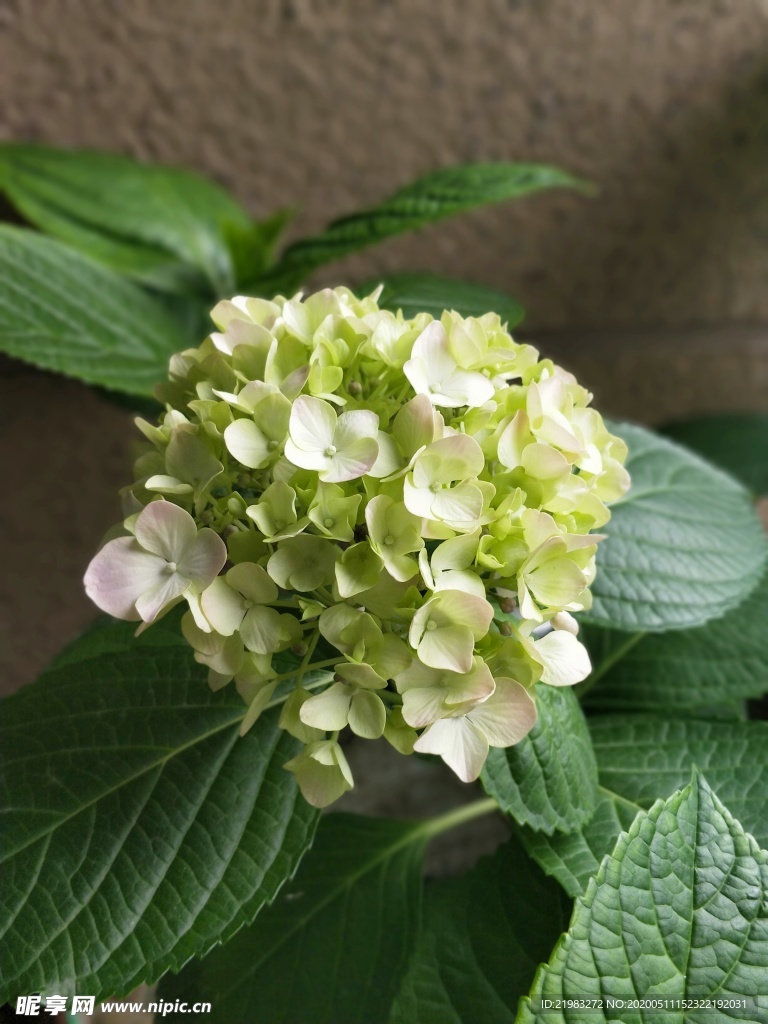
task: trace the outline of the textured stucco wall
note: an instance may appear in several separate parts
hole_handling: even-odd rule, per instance
[[[0,0],[0,137],[106,148],[193,166],[232,187],[255,214],[282,204],[303,207],[302,230],[382,196],[419,173],[457,161],[527,159],[556,162],[599,183],[602,193],[595,201],[567,195],[541,197],[431,229],[333,269],[332,278],[360,279],[387,268],[431,268],[507,288],[525,299],[535,326],[554,328],[689,324],[768,318],[768,0],[400,0]]]
[[[432,269],[509,289],[530,308],[527,332],[589,384],[606,412],[656,423],[677,414],[768,405],[768,0],[225,0],[0,0],[0,138],[99,147],[192,166],[233,188],[255,215],[298,204],[302,234],[328,219],[385,196],[417,174],[458,161],[513,159],[551,161],[599,182],[601,193],[594,201],[564,194],[543,196],[443,223],[326,271],[321,280],[362,280],[386,269]],[[80,576],[102,532],[118,516],[116,489],[129,477],[130,419],[79,385],[0,362],[0,455],[7,495],[0,509],[0,688],[26,681],[93,615],[80,587]]]

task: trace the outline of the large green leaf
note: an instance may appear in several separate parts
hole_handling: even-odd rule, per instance
[[[663,432],[677,442],[690,448],[739,479],[753,494],[768,495],[768,414],[745,413],[703,417],[670,424],[663,428]]]
[[[578,702],[571,689],[542,685],[536,689],[538,721],[529,735],[517,745],[504,749],[492,748],[482,773],[483,786],[502,808],[520,823],[550,834],[556,831],[573,831],[590,819],[595,808],[597,768],[587,725]]]
[[[335,221],[319,235],[295,242],[285,252],[275,268],[261,283],[261,291],[288,290],[297,287],[314,268],[397,235],[486,204],[501,202],[553,187],[586,188],[583,182],[562,171],[547,166],[528,164],[494,163],[447,167],[416,180],[376,207],[350,214]]]
[[[250,250],[262,247],[263,228],[254,224],[244,209],[225,190],[187,170],[143,164],[126,157],[99,152],[61,150],[45,146],[9,143],[0,145],[0,188],[32,224],[113,268],[157,287],[177,288],[204,279],[219,294],[231,294],[242,269],[251,274],[260,264],[251,262]]]
[[[133,284],[54,241],[24,229],[0,226],[0,351],[46,369],[82,379],[86,382],[137,395],[151,395],[154,384],[166,377],[169,355],[189,345],[189,338],[180,323]]]
[[[252,927],[241,931],[232,942],[163,984],[161,995],[168,1000],[211,1000],[210,1024],[246,1021],[261,1024],[385,1024],[416,935],[420,909],[422,856],[429,826],[417,821],[410,823],[345,815],[332,815],[322,819],[313,848],[294,879],[270,908],[259,915]],[[170,1015],[168,1021],[181,1021],[182,1015]]]
[[[5,702],[1,743],[6,760],[3,790],[2,908],[3,975],[1,1001],[31,992],[118,994],[204,953],[248,922],[292,874],[312,837],[318,815],[299,795],[293,777],[281,768],[299,745],[276,725],[277,709],[264,715],[244,738],[237,736],[245,708],[232,687],[213,695],[185,642],[163,621],[135,640],[132,624],[109,625],[84,636],[36,682]]]
[[[612,518],[603,531],[608,537],[600,546],[597,558],[597,575],[592,588],[594,602],[587,621],[627,631],[663,631],[696,626],[722,615],[742,602],[760,581],[767,544],[748,492],[734,479],[687,450],[638,426],[611,425],[629,443],[628,469],[633,479],[629,493],[612,507]]]
[[[566,834],[556,833],[550,836],[527,827],[520,827],[519,835],[527,851],[548,874],[554,877],[571,897],[579,895],[586,889],[588,881],[596,872],[602,859],[613,847],[620,832],[628,829],[641,807],[599,787],[597,803],[593,816],[581,829]]]
[[[537,967],[545,959],[569,920],[571,905],[557,886],[547,880],[513,840],[501,846],[493,856],[483,859],[466,876],[427,883],[424,895],[421,930],[391,1016],[391,1024],[469,1024],[485,1022],[513,1024],[520,997],[528,992]]]
[[[764,1021],[767,1004],[758,1009],[758,998],[765,999],[768,956],[768,856],[720,801],[698,773],[686,788],[638,817],[626,836],[622,836],[583,898],[578,900],[570,927],[536,977],[530,998],[522,1003],[520,1024],[596,1021],[619,1021],[630,1024],[652,1021],[686,1024],[731,1020]],[[652,999],[751,1000],[747,1009],[675,1008],[638,1010],[622,1004],[610,1010],[606,999]],[[554,1003],[554,1008],[541,1008],[541,999],[575,1000],[575,1007]],[[583,1009],[585,999],[593,999],[599,1004]]]
[[[357,290],[362,294],[372,290],[381,282],[384,286],[378,305],[395,312],[400,308],[406,318],[411,318],[422,312],[428,312],[439,320],[444,310],[455,310],[463,316],[480,316],[491,311],[497,313],[510,331],[524,318],[524,311],[521,305],[511,296],[493,289],[431,274],[400,273],[388,275],[377,281],[373,281]]]
[[[659,717],[622,715],[593,718],[590,723],[600,774],[597,805],[593,817],[578,831],[548,835],[523,826],[518,831],[529,854],[573,896],[583,892],[603,857],[611,850],[620,832],[627,829],[640,809],[649,807],[656,798],[667,796],[685,783],[694,764],[704,769],[745,825],[763,845],[768,845],[768,724],[730,721],[667,720]]]
[[[766,637],[768,618],[768,573],[764,575],[758,587],[744,603],[721,618],[697,628],[662,634],[629,634],[586,625],[580,636],[588,646],[594,667],[592,676],[586,683],[585,704],[603,709],[655,711],[664,708],[682,710],[761,696],[768,691],[768,643]]]
[[[606,715],[590,719],[590,727],[598,762],[600,785],[646,808],[658,798],[667,796],[683,785],[693,766],[700,768],[731,810],[763,846],[768,846],[768,722],[745,722],[685,720],[645,715]]]

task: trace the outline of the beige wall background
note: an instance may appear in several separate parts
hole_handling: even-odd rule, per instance
[[[531,311],[531,324],[548,329],[705,324],[768,318],[768,0],[1,0],[0,5],[1,137],[105,148],[194,167],[232,188],[256,215],[284,204],[302,208],[301,230],[314,230],[328,218],[380,199],[418,174],[453,162],[516,159],[555,162],[598,183],[601,195],[593,201],[563,194],[476,213],[336,267],[332,276],[358,277],[397,267],[427,267],[510,289],[521,296]]]
[[[96,147],[193,167],[231,188],[256,216],[286,205],[300,208],[295,231],[310,233],[331,218],[382,198],[417,175],[454,162],[493,160],[549,161],[594,181],[601,191],[593,200],[560,192],[479,212],[395,241],[324,271],[317,281],[360,281],[392,269],[432,270],[507,289],[530,310],[525,331],[583,377],[607,411],[652,423],[691,412],[768,406],[768,0],[161,0],[0,0],[0,138]],[[28,679],[92,614],[80,592],[80,575],[100,535],[118,513],[114,492],[129,474],[130,419],[77,385],[3,363],[0,450],[9,496],[0,506],[0,540],[4,582],[0,590],[0,674],[6,687]]]

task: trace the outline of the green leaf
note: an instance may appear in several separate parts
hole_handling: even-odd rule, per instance
[[[513,840],[500,847],[493,856],[483,859],[466,876],[426,883],[421,930],[390,1019],[390,1024],[468,1024],[473,1021],[513,1024],[519,999],[528,991],[537,967],[547,956],[569,919],[571,906],[560,889],[547,880]]]
[[[250,248],[258,248],[262,229],[254,225],[245,210],[223,189],[187,170],[142,164],[124,156],[90,151],[69,151],[43,146],[7,143],[0,145],[0,188],[31,223],[106,265],[155,287],[177,290],[206,280],[217,294],[231,294],[238,278],[238,260],[251,270],[247,262]]]
[[[482,773],[481,780],[486,792],[520,823],[549,834],[557,831],[571,832],[590,819],[595,808],[597,777],[597,768],[587,725],[577,699],[570,689],[540,684],[535,691],[539,717],[534,729],[517,745],[504,749],[492,748]]]
[[[701,417],[696,419],[670,424],[663,428],[663,433],[678,443],[690,448],[737,478],[753,493],[759,495],[768,495],[768,414],[753,413]]]
[[[199,965],[192,965],[176,979],[168,978],[161,989],[163,999],[211,1000],[210,1024],[244,1021],[260,1024],[385,1024],[416,935],[420,905],[422,856],[427,830],[424,822],[402,822],[345,815],[330,815],[322,819],[314,845],[295,878],[278,899],[224,949],[215,951]],[[181,1021],[181,1015],[170,1015],[168,1021]]]
[[[678,711],[758,697],[768,691],[768,645],[765,640],[768,620],[768,572],[744,603],[721,618],[697,628],[665,634],[630,634],[584,625],[581,635],[589,650],[594,668],[592,675],[584,684],[588,691],[584,699],[585,705],[602,709],[656,711],[665,707]]]
[[[642,809],[637,805],[619,798],[614,794],[599,787],[597,804],[592,818],[581,829],[567,834],[555,833],[551,837],[527,827],[520,827],[519,835],[529,855],[539,864],[546,874],[554,877],[571,897],[579,895],[586,889],[588,881],[596,872],[602,859],[613,847],[620,833],[629,828],[636,815]]]
[[[98,385],[136,395],[150,396],[154,384],[166,377],[169,356],[190,342],[180,323],[132,283],[99,266],[62,245],[33,232],[0,225],[0,351],[47,370],[52,370]]]
[[[557,187],[586,189],[585,183],[560,170],[547,166],[528,164],[495,163],[491,164],[474,164],[444,168],[419,179],[402,189],[377,207],[360,211],[336,220],[318,236],[298,241],[288,247],[275,268],[261,284],[262,291],[291,290],[299,286],[310,272],[320,265],[340,259],[348,254],[378,243],[387,238],[484,205],[514,199],[540,190]]]
[[[384,287],[379,300],[379,307],[396,312],[400,308],[406,318],[411,318],[422,312],[427,312],[439,320],[444,310],[455,310],[464,317],[474,316],[478,317],[488,312],[496,312],[511,330],[522,321],[524,314],[522,306],[511,296],[493,289],[431,274],[403,273],[388,275],[379,280],[370,282],[357,290],[361,294],[367,294],[382,282]]]
[[[724,614],[744,600],[761,579],[767,544],[748,492],[736,481],[687,450],[638,426],[610,425],[629,445],[628,469],[633,481],[628,495],[612,506],[612,519],[603,529],[608,538],[599,546],[596,578],[592,587],[594,603],[585,620],[629,632],[673,630],[696,626]]]
[[[751,832],[762,846],[768,846],[768,722],[744,722],[685,720],[639,715],[604,715],[589,720],[598,765],[600,785],[644,807],[649,807],[658,797],[666,797],[684,784],[693,766],[700,768],[746,829]]]
[[[604,855],[611,850],[620,832],[628,828],[637,812],[684,785],[694,764],[705,770],[745,825],[764,846],[768,841],[768,724],[733,721],[672,720],[639,716],[608,716],[589,719],[600,775],[597,806],[593,818],[578,831],[548,836],[525,827],[518,830],[527,851],[547,873],[553,875],[571,896],[583,892]]]
[[[300,745],[277,727],[278,708],[264,715],[244,739],[237,736],[245,708],[232,686],[213,695],[206,684],[206,671],[193,662],[188,646],[165,620],[135,640],[133,624],[111,624],[92,631],[70,648],[37,682],[5,701],[2,735],[4,757],[2,880],[2,1001],[31,992],[108,994],[126,992],[142,981],[151,981],[231,936],[275,896],[311,841],[318,814],[300,797],[292,776],[281,768]]]
[[[768,961],[768,858],[697,773],[686,788],[637,818],[627,835],[621,837],[584,897],[577,902],[570,927],[536,977],[529,1000],[524,1000],[519,1017],[522,1024],[594,1021],[618,1021],[635,1024],[650,1020],[675,1024],[700,1024],[713,1020],[762,1020],[756,1001],[765,992],[765,965]],[[541,1008],[540,999],[608,999],[655,998],[677,999],[752,999],[752,1010],[659,1010]]]

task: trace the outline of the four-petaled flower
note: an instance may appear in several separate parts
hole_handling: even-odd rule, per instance
[[[483,373],[460,369],[451,351],[445,329],[440,321],[433,321],[424,330],[414,344],[411,358],[404,364],[403,371],[417,393],[427,395],[434,405],[455,408],[465,406],[472,408],[481,406],[494,396],[495,386]]]
[[[324,400],[303,395],[295,400],[290,414],[289,437],[285,447],[285,455],[295,466],[318,472],[320,480],[331,483],[355,479],[367,473],[375,463],[379,450],[377,439],[379,420],[375,413],[365,410],[350,411],[338,416],[331,405]]]
[[[414,745],[414,751],[439,755],[465,783],[478,778],[491,746],[506,747],[519,743],[532,729],[537,719],[536,705],[529,693],[521,684],[509,678],[496,678],[494,692],[488,697],[478,702],[457,705],[447,716],[439,719],[426,728]]]
[[[136,518],[133,537],[120,537],[108,542],[91,561],[84,578],[86,593],[102,611],[122,619],[153,622],[163,610],[188,593],[199,595],[215,578],[226,561],[226,547],[220,538],[209,528],[198,529],[191,515],[170,501],[158,500],[149,503]]]

